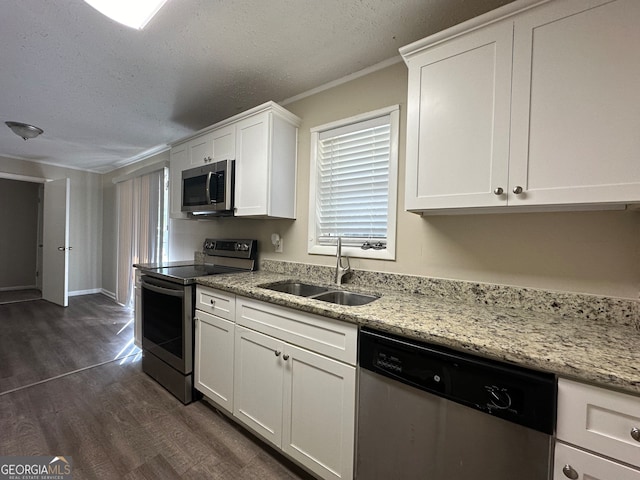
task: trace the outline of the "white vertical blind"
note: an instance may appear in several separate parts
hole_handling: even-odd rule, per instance
[[[391,133],[390,114],[376,118],[321,132],[318,137],[318,150],[316,184],[316,233],[320,244],[335,244],[336,236],[342,236],[347,244],[362,245],[365,241],[386,243],[387,237],[389,190],[389,173]]]
[[[136,263],[157,263],[163,260],[163,248],[165,244],[166,228],[166,207],[165,168],[124,181],[117,184],[118,207],[118,248],[116,301],[124,305],[130,305],[133,299],[134,271],[132,265]]]

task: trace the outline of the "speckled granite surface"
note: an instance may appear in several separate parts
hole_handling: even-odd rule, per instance
[[[509,286],[476,283],[398,274],[355,270],[348,279],[348,283],[354,286],[374,286],[414,294],[430,295],[450,301],[458,301],[483,305],[515,308],[556,315],[565,318],[577,317],[611,323],[617,325],[628,325],[640,330],[640,301],[558,292],[553,292]],[[268,260],[262,260],[261,269],[298,278],[305,278],[320,282],[331,283],[333,279],[334,269],[330,267]]]
[[[452,293],[438,281],[433,282],[417,277],[399,285],[397,276],[388,276],[390,284],[384,281],[385,274],[357,273],[345,289],[377,294],[382,297],[367,305],[352,307],[338,305],[277,292],[260,287],[264,284],[294,279],[309,282],[329,284],[321,267],[296,267],[303,268],[304,273],[278,272],[265,270],[243,274],[222,275],[198,278],[198,283],[218,289],[300,310],[414,338],[477,354],[640,395],[640,352],[638,348],[640,332],[637,328],[637,311],[632,301],[624,301],[613,308],[620,308],[624,319],[615,321],[616,314],[597,306],[586,309],[586,314],[569,315],[570,308],[564,305],[545,307],[547,301],[535,301],[533,292],[524,289],[522,294],[493,291],[493,286],[473,284]],[[292,266],[263,265],[278,271]],[[536,308],[559,309],[551,312],[537,311]],[[515,301],[532,308],[514,307]],[[505,301],[507,306],[500,306],[500,301]]]

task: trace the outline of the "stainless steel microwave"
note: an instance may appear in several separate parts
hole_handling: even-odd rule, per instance
[[[192,216],[205,215],[233,215],[235,160],[225,160],[182,171],[182,205],[181,210]]]

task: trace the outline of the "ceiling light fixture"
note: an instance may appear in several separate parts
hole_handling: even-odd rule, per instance
[[[142,30],[161,8],[165,4],[167,0],[86,0],[84,1],[104,15],[119,23],[134,29]]]
[[[8,121],[4,123],[17,135],[21,137],[25,140],[37,137],[38,136],[43,133],[43,130],[35,126],[18,122]]]

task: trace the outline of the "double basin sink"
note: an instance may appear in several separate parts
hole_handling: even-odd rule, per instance
[[[311,298],[317,300],[340,305],[351,306],[358,306],[370,303],[379,298],[378,296],[359,293],[348,291],[294,281],[284,281],[261,285],[262,288],[302,297]]]

